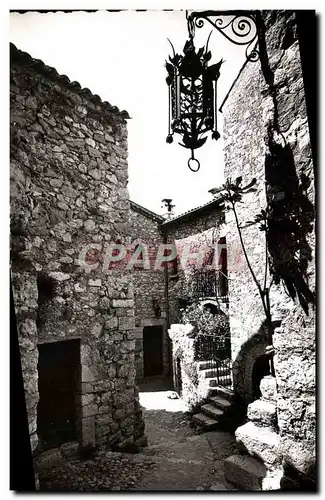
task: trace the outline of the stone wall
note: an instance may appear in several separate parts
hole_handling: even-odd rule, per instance
[[[199,367],[200,363],[196,360],[195,351],[195,327],[190,324],[172,324],[168,331],[172,342],[172,352],[174,371],[174,388],[179,391],[181,397],[189,411],[192,411],[207,399],[209,392],[209,385],[207,380]]]
[[[190,295],[191,268],[182,265],[181,259],[183,250],[187,248],[194,253],[198,252],[200,245],[203,252],[207,253],[209,247],[213,248],[213,242],[217,242],[221,234],[221,228],[224,218],[222,208],[219,203],[213,202],[198,213],[190,214],[184,214],[172,220],[164,222],[162,217],[155,214],[131,201],[130,231],[132,243],[130,250],[134,257],[134,261],[132,266],[135,298],[135,314],[136,358],[137,378],[141,379],[144,375],[143,368],[143,327],[158,325],[163,326],[163,374],[166,376],[171,374],[171,347],[167,332],[169,326],[180,319],[179,314],[180,306],[179,299],[187,299]],[[175,245],[178,251],[177,264],[177,271],[172,262],[159,265],[157,261],[160,246],[165,244],[172,246]],[[155,315],[154,300],[159,307],[160,318]],[[137,245],[145,250],[143,254],[136,256]],[[138,263],[134,263],[138,256]]]
[[[24,383],[26,405],[31,445],[32,451],[36,449],[38,441],[37,432],[37,415],[38,393],[38,373],[37,366],[38,362],[37,335],[37,323],[38,295],[36,274],[31,266],[20,269],[12,267],[11,272],[16,317],[17,321],[17,328],[22,370]]]
[[[104,245],[119,238],[127,242],[130,211],[127,186],[127,131],[124,113],[95,99],[95,103],[89,98],[90,92],[78,93],[66,77],[61,78],[42,63],[35,64],[29,56],[11,47],[11,211],[11,266],[28,415],[33,451],[37,445],[37,430],[38,376],[37,372],[38,344],[80,338],[80,364],[78,404],[78,438],[81,446],[123,445],[142,436],[144,427],[135,380],[134,297],[131,272],[103,268]],[[87,245],[95,244],[95,255]]]
[[[200,248],[207,257],[209,250],[213,248],[223,234],[224,213],[222,206],[218,203],[214,203],[209,205],[203,210],[166,222],[161,226],[162,230],[166,237],[166,241],[170,244],[175,244],[178,251],[177,266],[177,274],[175,277],[175,268],[169,265],[168,270],[168,300],[170,323],[177,323],[180,319],[180,299],[187,299],[191,298],[190,285],[193,269],[198,268],[197,264],[201,259],[193,257],[193,267],[190,258],[181,260],[185,255],[186,249],[191,253],[199,255]],[[205,271],[205,260],[203,259],[202,271]]]
[[[267,376],[261,380],[260,387],[261,397],[248,405],[247,412],[248,422],[236,429],[235,434],[237,443],[242,450],[247,450],[250,454],[257,457],[266,466],[265,475],[262,480],[262,490],[280,490],[283,473],[281,462],[281,453],[279,453],[279,445],[280,439],[277,430],[276,405],[277,394],[275,377]]]
[[[136,366],[136,375],[138,379],[144,378],[143,341],[143,331],[144,327],[160,325],[163,330],[163,344],[162,348],[163,356],[163,371],[162,375],[167,376],[171,374],[169,340],[167,330],[167,311],[165,277],[165,269],[162,265],[159,269],[155,269],[155,263],[159,246],[164,242],[160,228],[160,224],[163,219],[131,201],[130,231],[132,242],[132,247],[134,258],[136,254],[134,252],[136,245],[143,246],[143,253],[139,256],[138,264],[132,266],[134,288],[135,308],[135,326],[136,348],[135,354]],[[145,253],[147,250],[148,262]]]
[[[262,62],[248,63],[231,93],[224,109],[225,177],[235,178],[242,175],[244,185],[256,176],[258,191],[245,196],[244,202],[239,208],[239,218],[242,223],[251,220],[253,216],[266,206],[265,179],[266,156],[271,154],[268,132],[271,123],[277,125],[282,134],[271,133],[273,143],[286,148],[293,159],[294,170],[284,182],[282,192],[277,193],[281,199],[287,188],[284,184],[296,179],[299,184],[303,173],[311,182],[304,194],[309,201],[314,204],[314,178],[302,74],[294,13],[290,11],[263,11],[267,57],[263,56]],[[315,462],[315,315],[310,305],[308,317],[299,303],[284,292],[284,286],[272,286],[270,298],[273,320],[281,320],[281,326],[276,329],[273,340],[275,351],[274,359],[277,385],[277,414],[283,463],[301,473],[312,475]],[[232,338],[232,356],[234,361],[250,339],[260,331],[264,318],[258,291],[245,264],[239,269],[233,268],[230,273],[229,291],[230,303],[229,313]],[[264,234],[254,225],[243,230],[243,236],[251,263],[259,280],[263,279],[265,252]],[[314,234],[310,233],[306,238],[312,252],[307,271],[308,286],[312,291],[315,286],[315,247]],[[226,216],[227,230],[227,241],[230,245],[239,240],[232,213],[228,212]],[[278,175],[286,175],[280,163]],[[268,184],[272,183],[268,172]],[[272,174],[277,174],[275,166]]]

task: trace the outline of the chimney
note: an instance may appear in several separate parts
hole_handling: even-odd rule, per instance
[[[166,212],[161,215],[166,219],[164,220],[168,220],[174,217],[175,214],[173,209],[175,208],[175,205],[172,204],[172,199],[166,198],[162,200],[163,205],[160,207],[166,209]]]

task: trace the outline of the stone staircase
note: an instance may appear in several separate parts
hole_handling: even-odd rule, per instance
[[[224,473],[227,480],[241,490],[252,491],[280,490],[280,481],[283,474],[279,450],[279,437],[276,426],[276,382],[274,377],[268,376],[263,378],[260,385],[261,394],[261,398],[248,405],[247,414],[248,421],[243,425],[237,428],[235,433],[238,449],[241,454],[233,455],[227,458],[224,463]]]
[[[204,379],[204,381],[207,386],[207,397],[205,403],[201,405],[199,412],[193,415],[192,420],[193,422],[200,430],[205,431],[213,430],[228,419],[232,411],[234,394],[232,390],[232,374],[229,368],[223,367],[218,370],[218,378],[215,377],[215,373],[216,363],[203,361],[198,364],[199,376],[201,380]]]

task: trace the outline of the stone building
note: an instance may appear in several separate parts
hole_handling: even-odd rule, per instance
[[[166,242],[175,246],[176,258],[173,265],[169,267],[167,278],[168,300],[168,306],[170,322],[169,334],[172,344],[173,381],[174,387],[182,397],[188,408],[192,409],[207,397],[209,390],[209,383],[201,369],[200,359],[196,352],[197,341],[195,333],[189,324],[182,325],[181,311],[192,303],[197,307],[209,307],[214,309],[222,307],[227,315],[227,282],[226,278],[227,262],[223,263],[223,275],[218,268],[220,257],[226,256],[226,241],[222,235],[224,219],[223,204],[217,199],[165,221],[161,226]]]
[[[202,304],[208,303],[216,307],[217,296],[222,302],[222,306],[227,313],[227,284],[226,275],[221,274],[216,280],[217,275],[212,265],[217,256],[214,256],[214,246],[221,248],[221,257],[226,257],[226,243],[221,234],[224,219],[223,206],[220,201],[214,200],[178,216],[160,216],[132,201],[131,202],[130,233],[131,237],[130,254],[128,265],[133,272],[135,304],[136,367],[138,381],[155,376],[168,378],[173,374],[174,382],[177,378],[176,362],[168,332],[170,325],[179,322],[181,310],[186,304],[195,299],[202,299]],[[226,260],[223,264],[223,272],[227,272]],[[158,262],[161,256],[163,262]]]
[[[207,389],[207,380],[202,380],[198,387],[192,383],[193,369],[197,361],[194,352],[195,342],[182,333],[182,326],[177,325],[181,320],[181,312],[185,306],[194,301],[200,301],[200,307],[222,308],[227,315],[227,265],[226,242],[222,234],[222,227],[224,220],[223,205],[221,201],[214,200],[178,216],[168,213],[163,217],[153,213],[131,201],[132,251],[134,261],[140,258],[134,270],[136,328],[137,346],[137,373],[139,379],[152,374],[146,368],[146,358],[158,375],[166,377],[173,376],[173,384],[190,408],[202,399]],[[220,260],[220,270],[216,269]],[[156,327],[160,328],[160,336]]]
[[[175,245],[177,256],[173,265],[169,265],[168,278],[168,304],[170,324],[179,322],[180,316],[180,310],[191,298],[204,298],[227,297],[227,282],[226,277],[227,263],[225,258],[221,264],[220,258],[226,257],[226,240],[223,233],[224,219],[224,208],[221,200],[213,200],[203,205],[165,221],[161,225],[161,230],[165,237],[165,243]],[[215,286],[213,282],[216,268],[220,263],[225,275],[221,273]],[[216,255],[219,250],[220,255]]]
[[[231,91],[223,108],[225,178],[242,177],[244,186],[256,177],[257,191],[246,195],[238,208],[239,221],[246,223],[268,206],[268,242],[269,264],[275,277],[269,290],[273,325],[274,377],[269,374],[268,339],[261,300],[244,258],[233,214],[225,211],[220,198],[168,220],[127,199],[126,114],[111,107],[38,62],[12,48],[11,118],[12,184],[12,270],[31,435],[34,449],[36,445],[38,387],[37,358],[50,342],[71,339],[70,355],[79,367],[79,390],[75,390],[78,434],[82,444],[122,442],[139,438],[144,432],[134,381],[136,368],[138,380],[149,374],[167,376],[172,370],[176,389],[181,377],[190,387],[192,379],[201,375],[185,372],[194,363],[192,329],[181,324],[180,309],[194,297],[210,304],[221,297],[229,299],[215,301],[229,318],[231,339],[232,391],[247,407],[247,422],[236,430],[236,437],[243,450],[253,457],[230,457],[226,464],[226,476],[239,484],[251,474],[256,480],[255,488],[270,489],[314,483],[316,472],[315,360],[316,355],[314,298],[315,280],[314,168],[300,55],[296,15],[290,11],[263,11],[260,15],[259,45],[260,60],[246,65]],[[100,272],[103,258],[95,254],[88,260],[94,267],[87,272],[75,263],[82,246],[91,242],[100,255],[103,241],[129,243],[132,266]],[[265,234],[255,225],[247,225],[242,232],[247,253],[258,280],[263,282],[265,271]],[[219,245],[226,249],[216,287],[209,286],[214,253],[192,256],[200,248]],[[173,258],[163,266],[154,267],[160,244],[168,245]],[[205,398],[207,392],[198,390],[196,403]],[[197,262],[201,257],[204,265],[198,270]],[[177,365],[183,353],[184,366]],[[168,343],[168,329],[173,345]],[[263,471],[258,478],[253,471]]]
[[[33,452],[58,446],[68,441],[78,441],[81,449],[101,446],[122,447],[143,437],[144,427],[135,380],[134,294],[131,271],[111,268],[112,253],[108,243],[119,240],[128,242],[129,232],[130,206],[127,187],[128,172],[127,153],[127,112],[119,110],[48,66],[11,45],[10,94],[11,168],[11,271],[31,442]]]
[[[260,62],[247,64],[231,92],[224,108],[225,176],[234,179],[241,175],[245,186],[254,176],[257,180],[257,192],[246,195],[243,202],[237,209],[240,222],[248,222],[268,204],[268,240],[269,262],[279,279],[275,279],[270,289],[270,303],[275,332],[273,336],[275,379],[269,376],[263,380],[260,395],[254,394],[252,377],[257,364],[262,372],[265,367],[265,348],[268,344],[264,326],[265,318],[260,298],[247,266],[233,267],[229,274],[229,313],[231,332],[235,390],[249,402],[261,396],[248,410],[249,422],[238,429],[237,436],[249,452],[262,460],[269,471],[277,471],[283,484],[288,477],[297,479],[297,484],[315,477],[315,392],[315,311],[313,306],[315,285],[315,228],[313,223],[315,194],[314,171],[300,55],[296,13],[289,11],[262,11],[259,38]],[[263,280],[265,269],[265,235],[255,224],[243,229],[243,237],[251,264],[259,281]],[[238,244],[238,235],[232,211],[226,213],[226,235],[229,246]],[[233,463],[232,476],[237,467]]]
[[[212,268],[214,245],[219,245],[225,253],[226,245],[220,233],[224,218],[222,202],[215,200],[180,215],[167,218],[156,214],[134,202],[130,202],[131,207],[130,230],[132,243],[130,248],[132,263],[135,303],[136,368],[138,380],[153,376],[170,377],[172,370],[172,347],[167,331],[171,324],[179,322],[181,310],[188,301],[199,297],[211,303],[215,303],[216,293],[214,280],[215,272]],[[223,293],[226,297],[226,278],[221,275],[220,283],[222,290],[217,292],[218,297]],[[170,255],[162,265],[156,265],[160,252],[162,257],[167,256],[162,248]],[[193,266],[198,272],[193,273],[190,263],[192,255]],[[205,285],[210,285],[210,290],[200,290]]]
[[[162,234],[160,228],[164,218],[131,201],[130,231],[132,243],[131,249],[134,262],[132,267],[135,298],[135,327],[136,349],[135,354],[137,378],[140,382],[143,378],[159,376],[167,378],[170,374],[170,349],[168,336],[166,283],[165,278],[165,268],[162,266],[155,270],[155,261],[160,246],[163,242]]]

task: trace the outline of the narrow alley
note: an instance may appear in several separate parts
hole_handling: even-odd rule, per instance
[[[148,390],[139,393],[145,421],[148,446],[141,449],[140,453],[98,452],[91,458],[82,461],[76,454],[77,444],[64,445],[59,449],[46,452],[41,458],[39,477],[41,491],[197,491],[210,490],[215,491],[234,490],[233,486],[226,481],[223,474],[223,460],[235,452],[235,438],[226,432],[213,431],[197,434],[190,424],[190,420],[181,399],[169,399],[170,391],[160,390],[156,392]]]
[[[112,492],[317,491],[316,317],[317,171],[316,125],[317,105],[317,10],[240,10],[146,9],[47,11],[12,9],[10,15],[8,62],[10,121],[10,224],[4,227],[3,235],[10,229],[10,284],[10,333],[10,390],[10,490],[22,492]]]

